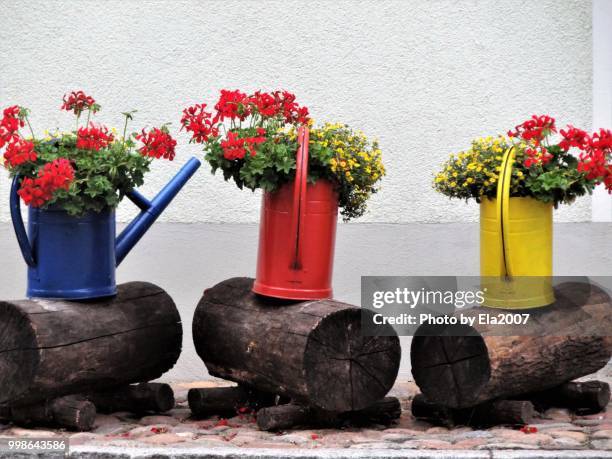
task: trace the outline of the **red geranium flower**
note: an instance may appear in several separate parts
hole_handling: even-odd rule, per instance
[[[256,153],[255,146],[266,141],[266,130],[263,128],[256,128],[257,136],[240,138],[236,132],[228,132],[226,139],[221,142],[221,146],[224,152],[224,157],[229,160],[242,159],[246,156],[247,150],[253,157]]]
[[[553,155],[549,153],[547,149],[542,146],[535,148],[526,148],[524,153],[528,156],[524,162],[524,166],[528,168],[535,165],[545,165],[549,163],[553,159]]]
[[[61,107],[62,110],[73,111],[75,115],[79,115],[86,109],[92,108],[95,113],[95,100],[91,96],[87,96],[83,91],[74,91],[69,94],[63,96],[63,103]]]
[[[99,151],[101,149],[106,147],[115,140],[112,133],[109,133],[107,128],[103,126],[96,126],[91,122],[89,127],[82,127],[78,129],[76,147],[79,149]]]
[[[608,150],[608,154],[612,152],[612,131],[605,129],[600,129],[599,132],[594,133],[591,137],[589,143],[589,147],[595,149]]]
[[[560,133],[563,138],[559,144],[559,147],[566,151],[568,151],[572,147],[576,147],[583,150],[588,146],[591,139],[586,131],[574,127],[570,125],[568,125],[566,130],[560,130]]]
[[[233,132],[228,132],[227,136],[225,140],[221,141],[221,146],[223,150],[225,158],[229,160],[242,159],[246,156],[246,150],[244,147],[245,143],[245,139],[239,138],[237,133]]]
[[[74,169],[68,160],[63,158],[59,158],[47,164],[39,171],[37,179],[26,178],[22,181],[20,189],[18,193],[27,205],[34,207],[41,207],[53,198],[55,191],[62,189],[67,190],[74,179]]]
[[[533,115],[530,119],[516,126],[514,131],[511,130],[507,133],[509,137],[519,137],[527,141],[533,140],[538,145],[542,139],[551,133],[556,132],[555,119],[547,115],[540,115],[542,116]]]
[[[148,133],[143,129],[141,134],[136,135],[136,139],[142,141],[143,145],[138,151],[144,156],[173,160],[175,156],[175,147],[177,143],[165,129],[153,128]]]
[[[10,142],[4,154],[4,158],[11,167],[15,167],[30,161],[37,161],[37,155],[34,149],[34,142],[22,139],[19,139],[13,142]]]
[[[609,167],[607,164],[607,158],[605,152],[599,149],[590,149],[590,150],[580,154],[580,160],[577,166],[578,171],[586,173],[587,179],[592,180],[601,180],[605,181],[609,172]]]
[[[211,119],[213,115],[205,110],[207,104],[197,104],[183,110],[183,116],[181,119],[181,124],[187,131],[192,133],[192,140],[198,143],[206,142],[211,136],[215,138],[218,134],[218,127],[217,129],[218,118]]]
[[[38,182],[41,187],[52,192],[61,189],[67,190],[70,186],[70,184],[74,178],[74,170],[69,160],[63,158],[59,158],[49,163],[45,164],[43,168],[38,175]]]
[[[217,115],[219,119],[223,120],[227,118],[245,120],[250,114],[250,108],[248,103],[249,101],[247,95],[237,90],[232,91],[228,90],[221,90],[220,98],[214,108],[217,110]]]
[[[287,123],[293,123],[306,124],[309,120],[308,114],[309,114],[307,107],[301,107],[295,102],[296,96],[288,91],[275,91],[274,96],[278,103],[282,108],[282,113]]]
[[[22,180],[20,189],[18,191],[19,196],[22,198],[26,205],[29,205],[33,207],[40,207],[46,203],[50,198],[45,191],[41,187],[36,184],[36,180],[31,178],[26,178]]]
[[[281,112],[281,106],[278,100],[272,95],[268,93],[263,93],[260,91],[256,91],[253,95],[249,97],[249,102],[255,107],[257,112],[263,117],[273,117],[277,115]]]
[[[256,153],[255,148],[256,145],[266,142],[266,130],[263,128],[256,128],[257,136],[244,138],[245,143],[253,157]]]
[[[18,129],[25,126],[25,121],[20,117],[21,107],[14,105],[3,110],[3,117],[0,121],[0,148],[2,148],[5,144],[17,141],[19,137],[18,133]]]

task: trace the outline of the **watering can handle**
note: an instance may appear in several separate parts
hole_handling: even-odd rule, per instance
[[[13,180],[10,195],[10,209],[13,226],[21,252],[26,263],[31,267],[35,267],[36,263],[34,257],[33,252],[24,224],[21,212],[20,198],[18,194],[18,190],[20,186],[21,179],[20,175],[16,175]]]
[[[297,270],[301,269],[302,255],[302,246],[300,238],[304,232],[306,205],[309,151],[309,129],[305,126],[301,126],[298,130],[298,149],[296,157],[296,173],[294,186],[292,216],[291,225],[291,233],[294,238],[294,255],[291,261],[290,268]]]
[[[515,147],[511,146],[503,155],[497,189],[497,220],[500,226],[500,243],[504,266],[504,277],[511,278],[513,274],[510,253],[509,240],[506,236],[509,232],[509,208],[511,181],[512,167],[515,156]]]

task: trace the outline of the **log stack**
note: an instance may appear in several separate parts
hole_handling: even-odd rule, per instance
[[[251,291],[253,280],[248,278],[233,278],[220,283],[206,291],[195,312],[193,324],[193,332],[195,347],[211,375],[239,383],[242,387],[287,398],[294,404],[309,412],[313,410],[336,414],[361,411],[383,400],[393,385],[398,373],[401,351],[398,338],[390,328],[386,336],[367,337],[361,334],[361,315],[372,313],[354,306],[333,300],[308,301],[304,302],[273,299],[257,295]]]
[[[167,409],[168,404],[175,403],[172,392],[168,385],[129,386],[134,383],[143,383],[158,378],[175,365],[181,351],[182,341],[182,328],[179,314],[173,301],[165,291],[150,283],[132,282],[118,286],[118,294],[111,298],[89,301],[54,301],[38,299],[0,302],[0,320],[2,331],[0,337],[0,410],[4,417],[19,423],[52,423],[79,430],[87,430],[96,406],[102,411],[117,407],[138,411]],[[75,424],[70,419],[78,412],[79,423]]]
[[[528,420],[534,408],[543,409],[552,406],[566,407],[581,413],[597,412],[606,407],[610,397],[609,385],[596,381],[589,383],[572,383],[573,380],[593,373],[606,366],[612,355],[612,337],[608,336],[612,326],[612,302],[607,293],[598,287],[588,284],[567,282],[555,288],[556,301],[552,306],[527,311],[530,315],[528,324],[518,329],[523,335],[506,335],[503,329],[494,329],[489,325],[469,327],[465,325],[440,327],[437,333],[434,327],[429,326],[417,332],[411,347],[412,373],[422,393],[413,403],[413,415],[426,419],[438,418],[441,423],[464,423],[467,418],[478,424],[487,424],[485,415],[488,411],[494,423],[518,423]],[[501,311],[480,309],[462,314],[497,314]]]

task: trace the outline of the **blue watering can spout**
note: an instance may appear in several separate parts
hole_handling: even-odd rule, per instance
[[[157,219],[201,165],[200,161],[193,156],[181,169],[176,175],[158,194],[154,199],[150,201],[134,189],[126,196],[141,209],[141,213],[121,232],[116,241],[116,265],[118,266],[149,229]]]

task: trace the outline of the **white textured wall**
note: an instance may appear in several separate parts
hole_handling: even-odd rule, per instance
[[[46,127],[72,127],[72,117],[58,110],[63,92],[83,88],[104,106],[100,119],[109,124],[120,124],[119,112],[139,108],[135,126],[173,121],[177,127],[181,107],[191,103],[213,100],[220,88],[240,88],[244,90],[286,88],[295,92],[318,120],[340,120],[379,136],[388,170],[383,190],[371,204],[371,212],[360,221],[394,222],[471,220],[477,218],[476,208],[438,196],[430,188],[431,175],[448,153],[465,147],[473,136],[502,131],[535,112],[553,113],[560,121],[590,128],[592,75],[591,2],[582,0],[430,1],[226,1],[18,1],[0,0],[0,106],[16,103],[32,108],[32,121],[39,133]],[[163,218],[173,221],[253,222],[258,218],[259,196],[240,191],[208,173],[205,166]],[[157,163],[145,191],[157,190],[188,156],[199,153],[183,136],[176,163]],[[558,213],[558,218],[570,220],[590,220],[589,198]],[[8,182],[4,173],[0,179],[0,202],[7,202]],[[9,219],[7,206],[1,205],[0,221]],[[129,204],[122,205],[121,217],[128,216]]]

